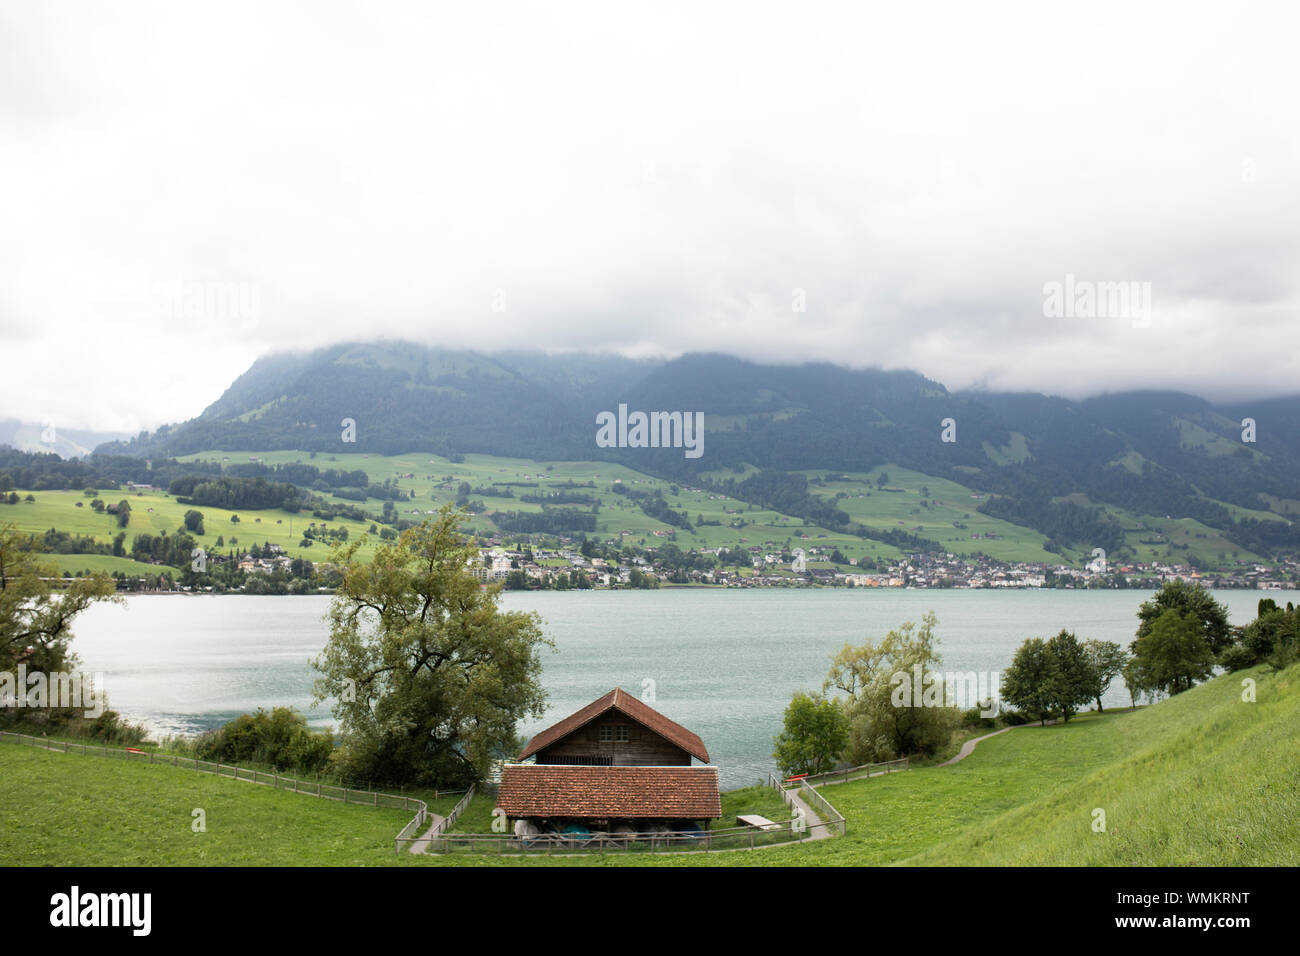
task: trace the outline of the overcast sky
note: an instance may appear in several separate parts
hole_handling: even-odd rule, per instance
[[[1220,399],[1299,392],[1300,58],[1282,5],[1022,5],[670,3],[119,3],[0,1],[0,417],[130,431],[196,415],[262,353],[384,335],[468,348],[601,348],[648,355],[719,349],[759,360],[818,360],[916,369],[954,388],[1035,389],[1074,397],[1122,388],[1173,387]],[[1143,282],[1129,314],[1047,316],[1045,285]]]

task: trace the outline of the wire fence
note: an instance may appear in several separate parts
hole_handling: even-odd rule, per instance
[[[78,742],[62,741],[7,731],[0,731],[0,739],[57,752],[102,756],[143,763],[176,766],[326,799],[352,804],[416,811],[412,819],[397,835],[400,842],[428,821],[429,811],[425,801],[409,796],[388,794],[370,790],[363,791],[318,781],[307,781],[278,773],[245,768],[174,754],[168,754],[126,747],[110,747]]]

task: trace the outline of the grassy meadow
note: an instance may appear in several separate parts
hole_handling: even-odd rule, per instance
[[[844,837],[750,853],[576,856],[545,858],[393,855],[391,840],[407,819],[401,811],[349,806],[170,766],[119,762],[98,757],[45,752],[0,742],[0,857],[11,863],[42,865],[129,863],[157,865],[204,864],[605,865],[1287,865],[1300,864],[1300,773],[1294,736],[1300,724],[1300,666],[1276,674],[1263,667],[1220,677],[1154,706],[1102,715],[1088,714],[1061,726],[1024,726],[984,741],[968,759],[949,767],[926,767],[824,788],[823,793],[849,821]],[[735,814],[755,812],[780,820],[780,796],[759,787],[724,793],[722,826],[734,825]],[[490,833],[492,800],[485,796],[474,800],[457,830]],[[208,833],[190,833],[190,810],[207,809]],[[1244,679],[1255,681],[1256,702],[1242,701]],[[1105,831],[1094,830],[1098,809],[1105,812]]]
[[[375,485],[390,479],[415,497],[393,502],[402,518],[415,521],[457,499],[459,486],[510,488],[513,498],[471,494],[471,499],[484,501],[488,513],[474,516],[467,527],[478,536],[511,542],[517,535],[500,531],[487,515],[493,511],[541,512],[543,503],[520,501],[521,494],[541,494],[569,482],[595,485],[575,490],[599,499],[596,537],[651,548],[671,538],[680,548],[757,547],[771,553],[784,547],[838,549],[847,559],[892,562],[904,556],[898,547],[833,531],[723,495],[662,480],[620,465],[595,462],[546,462],[468,454],[462,463],[423,453],[386,457],[358,454],[317,455],[294,451],[258,452],[203,452],[182,458],[235,464],[255,458],[269,465],[303,461],[323,469],[363,470]],[[1045,537],[1032,529],[977,512],[983,497],[967,486],[890,464],[870,472],[838,474],[806,470],[811,490],[868,527],[906,532],[939,542],[949,552],[966,557],[982,554],[1001,561],[1084,564],[1091,554],[1078,548],[1057,556],[1044,550]],[[208,550],[230,551],[257,542],[278,544],[291,556],[322,560],[329,549],[322,541],[302,548],[303,530],[315,520],[307,510],[293,515],[280,509],[236,510],[179,504],[163,490],[135,492],[101,492],[106,504],[126,498],[133,506],[126,544],[138,533],[175,533],[191,506],[205,514],[205,533],[196,539]],[[1216,567],[1262,560],[1228,541],[1221,533],[1195,520],[1136,515],[1109,506],[1105,510],[1124,525],[1126,547],[1136,560],[1182,563],[1191,557]],[[120,531],[113,515],[95,513],[80,490],[34,492],[35,501],[0,506],[0,523],[11,523],[25,533],[39,534],[51,528],[108,542]],[[688,530],[676,529],[644,513],[635,502],[611,490],[616,482],[635,490],[661,491],[669,508],[711,523]],[[60,571],[120,570],[129,574],[159,574],[159,568],[111,556],[65,555],[54,558]],[[384,502],[372,498],[363,504],[323,494],[325,500],[379,515]],[[365,533],[373,522],[337,518],[329,526],[347,528],[351,541]],[[832,567],[827,561],[812,561],[809,568]],[[883,489],[876,482],[883,471],[889,477]],[[1080,495],[1069,497],[1078,504],[1092,504]],[[713,477],[745,477],[743,472]]]

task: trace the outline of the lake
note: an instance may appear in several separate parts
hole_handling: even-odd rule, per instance
[[[944,671],[1002,672],[1025,637],[1049,636],[1066,627],[1079,637],[1114,641],[1126,647],[1133,637],[1138,607],[1149,591],[828,589],[784,590],[667,589],[655,591],[504,592],[502,608],[538,611],[557,650],[544,652],[544,682],[551,699],[547,718],[519,727],[528,736],[618,686],[638,696],[653,685],[656,709],[701,735],[726,787],[745,786],[773,769],[772,738],[780,729],[783,712],[794,690],[819,690],[831,657],[845,642],[860,643],[934,610]],[[147,595],[128,598],[126,607],[97,605],[76,620],[74,648],[87,672],[101,672],[111,707],[163,734],[205,730],[260,706],[290,705],[308,713],[316,726],[331,723],[329,710],[311,711],[311,663],[326,642],[328,597]],[[1234,625],[1252,620],[1261,591],[1217,591]],[[1128,695],[1118,679],[1103,701],[1127,706]]]

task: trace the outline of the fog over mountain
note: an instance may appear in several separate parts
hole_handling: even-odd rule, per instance
[[[130,432],[193,416],[259,356],[380,335],[459,349],[610,350],[637,357],[721,352],[760,362],[822,361],[920,371],[952,388],[1047,392],[1077,399],[1117,390],[1176,389],[1223,402],[1292,393],[1300,367],[1294,331],[1300,246],[1300,122],[1291,34],[1263,18],[1183,5],[1177,14],[1114,2],[1069,11],[1014,4],[998,13],[958,4],[933,9],[657,4],[629,31],[625,12],[602,4],[450,8],[410,5],[226,3],[218,13],[178,4],[7,4],[0,19],[0,338],[6,348],[0,414],[26,421]],[[1143,307],[1048,307],[1050,285],[1069,282],[1090,288],[1133,282]]]

